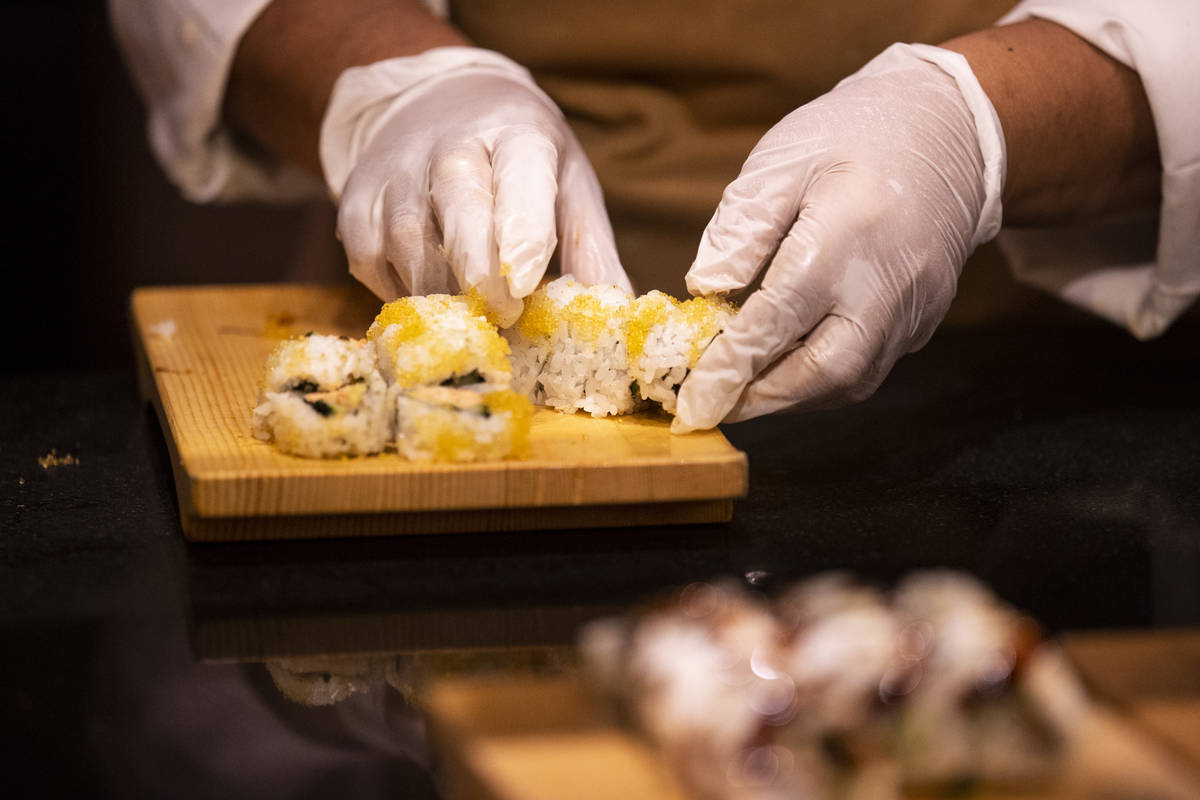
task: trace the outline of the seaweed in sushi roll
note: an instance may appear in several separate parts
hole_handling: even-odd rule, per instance
[[[511,380],[511,370],[508,359],[509,346],[478,308],[466,297],[441,294],[400,298],[384,305],[366,333],[367,338],[376,345],[380,372],[389,384],[401,390],[424,386],[484,383],[505,385]]]
[[[384,449],[392,435],[391,416],[387,401],[387,386],[376,366],[374,346],[368,341],[311,333],[281,342],[269,356],[258,403],[253,412],[253,434],[258,439],[272,442],[283,452],[311,458],[374,454]]]

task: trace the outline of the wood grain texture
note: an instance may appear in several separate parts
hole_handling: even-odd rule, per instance
[[[575,800],[688,800],[689,796],[649,744],[625,732],[582,683],[570,678],[530,676],[486,679],[455,679],[436,683],[425,698],[430,734],[440,763],[440,787],[447,800],[533,800],[568,798]]]
[[[158,411],[172,457],[185,535],[195,539],[224,540],[660,524],[725,521],[732,512],[732,499],[746,494],[748,462],[717,430],[673,437],[666,416],[642,415],[602,420],[538,409],[531,430],[531,457],[523,460],[461,465],[414,464],[393,453],[361,458],[311,460],[286,455],[251,436],[251,418],[266,357],[279,340],[308,330],[361,337],[378,309],[378,301],[356,287],[268,286],[138,288],[131,297],[131,318],[138,355],[141,390]],[[173,335],[163,332],[163,322],[175,325]]]

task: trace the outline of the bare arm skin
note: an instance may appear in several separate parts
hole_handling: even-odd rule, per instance
[[[321,122],[336,79],[345,69],[395,57],[416,54],[435,47],[470,44],[461,33],[429,12],[418,0],[274,0],[250,27],[240,43],[233,64],[225,102],[225,113],[236,131],[290,163],[297,164],[319,177],[318,141]]]
[[[940,45],[964,54],[1000,117],[1007,144],[1008,171],[1003,197],[1005,223],[1031,225],[1051,223],[1104,213],[1156,206],[1160,196],[1160,168],[1154,124],[1144,90],[1136,73],[1061,26],[1043,20],[1033,20],[975,32]]]

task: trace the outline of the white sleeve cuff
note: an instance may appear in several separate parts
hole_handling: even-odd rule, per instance
[[[302,170],[241,146],[222,119],[224,94],[236,49],[241,37],[272,0],[108,0],[111,23],[129,69],[147,107],[148,136],[152,152],[170,179],[189,200],[203,202],[254,199],[282,202],[325,196],[321,182]],[[445,18],[447,0],[424,0],[428,9]]]
[[[984,167],[984,182],[985,198],[971,243],[972,249],[993,239],[1001,229],[1003,188],[1006,176],[1006,144],[998,114],[963,55],[943,48],[924,44],[903,45],[910,49],[914,55],[937,66],[953,77],[973,118]]]
[[[228,201],[244,199],[291,200],[321,195],[320,183],[300,170],[242,149],[221,119],[224,91],[236,48],[241,36],[271,0],[109,0],[109,10],[115,33],[135,82],[147,106],[149,143],[157,161],[186,198],[197,202]]]
[[[1200,295],[1200,80],[1200,47],[1200,4],[1192,0],[1162,0],[1140,3],[1129,0],[1025,0],[997,23],[1007,24],[1034,17],[1060,24],[1118,61],[1137,71],[1147,94],[1156,129],[1162,165],[1162,200],[1156,225],[1143,220],[1115,221],[1085,227],[1004,231],[998,241],[1019,279],[1047,290],[1129,329],[1139,339],[1158,335]]]

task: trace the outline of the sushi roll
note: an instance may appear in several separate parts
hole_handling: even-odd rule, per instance
[[[921,659],[922,677],[904,699],[899,735],[905,777],[912,785],[936,785],[966,775],[996,784],[1019,784],[1051,779],[1063,753],[1063,741],[1026,687],[1025,675],[1039,640],[1038,628],[1031,620],[998,599],[988,588],[967,574],[936,570],[912,574],[897,587],[892,606],[912,626],[924,629],[927,642]]]
[[[683,302],[657,290],[633,299],[615,286],[585,286],[567,275],[544,285],[527,298],[524,313],[513,328],[503,333],[511,345],[514,389],[528,395],[532,401],[569,413],[580,409],[598,417],[630,413],[654,403],[673,414],[679,386],[713,338],[720,333],[736,309],[728,302],[715,298],[695,298]]]
[[[626,345],[629,373],[642,399],[659,403],[667,413],[675,413],[678,388],[712,339],[722,331],[736,309],[727,301],[712,297],[695,298],[682,302],[662,292],[652,291],[634,300],[629,306],[626,325]]]
[[[375,344],[381,373],[388,384],[400,390],[437,385],[457,386],[484,383],[503,385],[511,380],[511,370],[508,359],[509,346],[483,314],[482,308],[465,297],[441,294],[400,298],[384,305],[366,333],[367,338]]]
[[[507,388],[486,384],[476,384],[467,387],[445,386],[428,386],[397,393],[395,399],[397,428],[396,447],[403,456],[412,461],[462,462],[496,460],[523,456],[527,451],[532,408],[528,399]]]
[[[905,658],[912,651],[896,645],[902,639],[903,625],[888,605],[885,595],[873,587],[860,584],[844,572],[817,576],[790,588],[777,599],[774,610],[787,631],[788,644],[781,657],[785,668],[805,698],[804,715],[809,729],[824,735],[839,735],[870,726],[872,713],[877,712],[881,693],[894,684],[907,685],[914,659]]]
[[[825,787],[833,780],[817,741],[785,736],[801,700],[780,659],[785,633],[761,597],[730,582],[695,583],[628,618],[595,620],[582,630],[580,644],[587,674],[602,691],[616,698],[623,717],[630,719],[648,736],[684,783],[699,797],[745,800],[783,800],[787,798],[829,798]]]
[[[636,409],[640,399],[628,371],[625,341],[625,325],[630,297],[616,286],[586,286],[567,275],[543,285],[526,299],[524,312],[512,329],[504,333],[511,345],[515,390],[529,396],[532,401],[567,413],[582,410],[596,417],[628,413]]]
[[[310,333],[280,343],[268,358],[258,404],[253,413],[253,434],[258,439],[272,442],[283,452],[311,458],[376,454],[384,449],[392,435],[391,415],[387,398],[387,386],[376,366],[374,346],[367,341]]]
[[[532,407],[528,400],[507,389],[512,374],[508,358],[509,346],[476,303],[464,296],[433,295],[402,298],[384,305],[366,335],[376,345],[381,372],[389,385],[390,406],[394,414],[397,451],[411,461],[461,462],[495,460],[521,455],[527,447]]]

